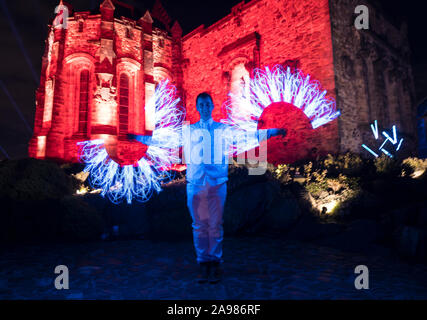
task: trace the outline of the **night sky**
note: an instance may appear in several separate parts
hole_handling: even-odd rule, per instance
[[[26,157],[28,142],[31,136],[33,126],[35,107],[35,92],[39,82],[41,66],[41,60],[44,50],[44,42],[47,37],[47,25],[53,16],[54,9],[60,0],[0,0],[0,22],[1,42],[0,59],[1,63],[0,82],[0,159],[4,159],[6,155],[12,159]],[[427,12],[418,1],[381,0],[380,2],[387,14],[397,21],[407,20],[409,28],[409,37],[412,51],[413,66],[417,89],[418,100],[427,96],[427,40],[425,22],[427,18]],[[222,2],[217,0],[162,0],[164,7],[173,20],[178,20],[182,27],[185,34],[202,24],[209,25],[230,13],[232,7],[242,0],[230,0]],[[75,11],[86,11],[95,9],[99,6],[100,0],[68,0],[73,6]],[[143,12],[152,7],[154,0],[121,0],[138,8]]]

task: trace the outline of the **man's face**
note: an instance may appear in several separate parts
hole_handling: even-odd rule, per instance
[[[200,114],[202,120],[209,120],[211,117],[214,106],[212,100],[208,97],[202,97],[197,100],[197,104],[196,107],[198,111]]]

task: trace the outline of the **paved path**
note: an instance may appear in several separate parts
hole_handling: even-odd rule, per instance
[[[302,243],[258,237],[259,238],[229,238],[225,240],[224,259],[224,280],[218,284],[198,284],[192,279],[196,270],[192,242],[169,243],[141,240],[34,246],[21,246],[11,249],[2,249],[0,256],[0,299],[427,299],[427,266],[407,264],[390,255],[372,253],[367,255],[344,253],[333,249]],[[361,264],[368,265],[370,272],[370,290],[357,291],[354,287],[354,268]],[[70,289],[58,291],[54,287],[54,267],[61,264],[68,265],[70,272]]]

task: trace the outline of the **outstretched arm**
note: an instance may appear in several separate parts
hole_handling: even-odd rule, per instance
[[[276,129],[278,128],[264,129],[251,131],[239,130],[230,125],[228,130],[227,130],[229,141],[232,141],[233,149],[232,156],[234,156],[241,153],[252,149],[259,146],[261,142],[275,136],[280,136],[284,137],[287,133],[287,129]]]
[[[152,145],[152,136],[147,135],[143,135],[127,134],[128,139],[131,140],[135,140],[149,146]]]
[[[258,141],[260,142],[268,139],[275,136],[280,136],[285,137],[287,133],[287,130],[285,129],[279,128],[281,129],[275,128],[269,128],[271,129],[267,129],[267,134],[261,135],[260,136],[260,132],[258,129]]]

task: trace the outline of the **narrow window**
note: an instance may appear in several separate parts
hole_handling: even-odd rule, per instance
[[[123,73],[120,77],[120,81],[119,83],[120,87],[119,98],[119,136],[124,137],[127,135],[128,131],[128,125],[129,103],[129,79],[127,75]]]
[[[133,37],[133,34],[130,28],[128,26],[126,29],[126,37],[130,39],[134,38]]]
[[[88,111],[89,97],[89,71],[87,70],[83,70],[80,74],[80,86],[79,113],[78,132],[83,134],[87,134]]]

